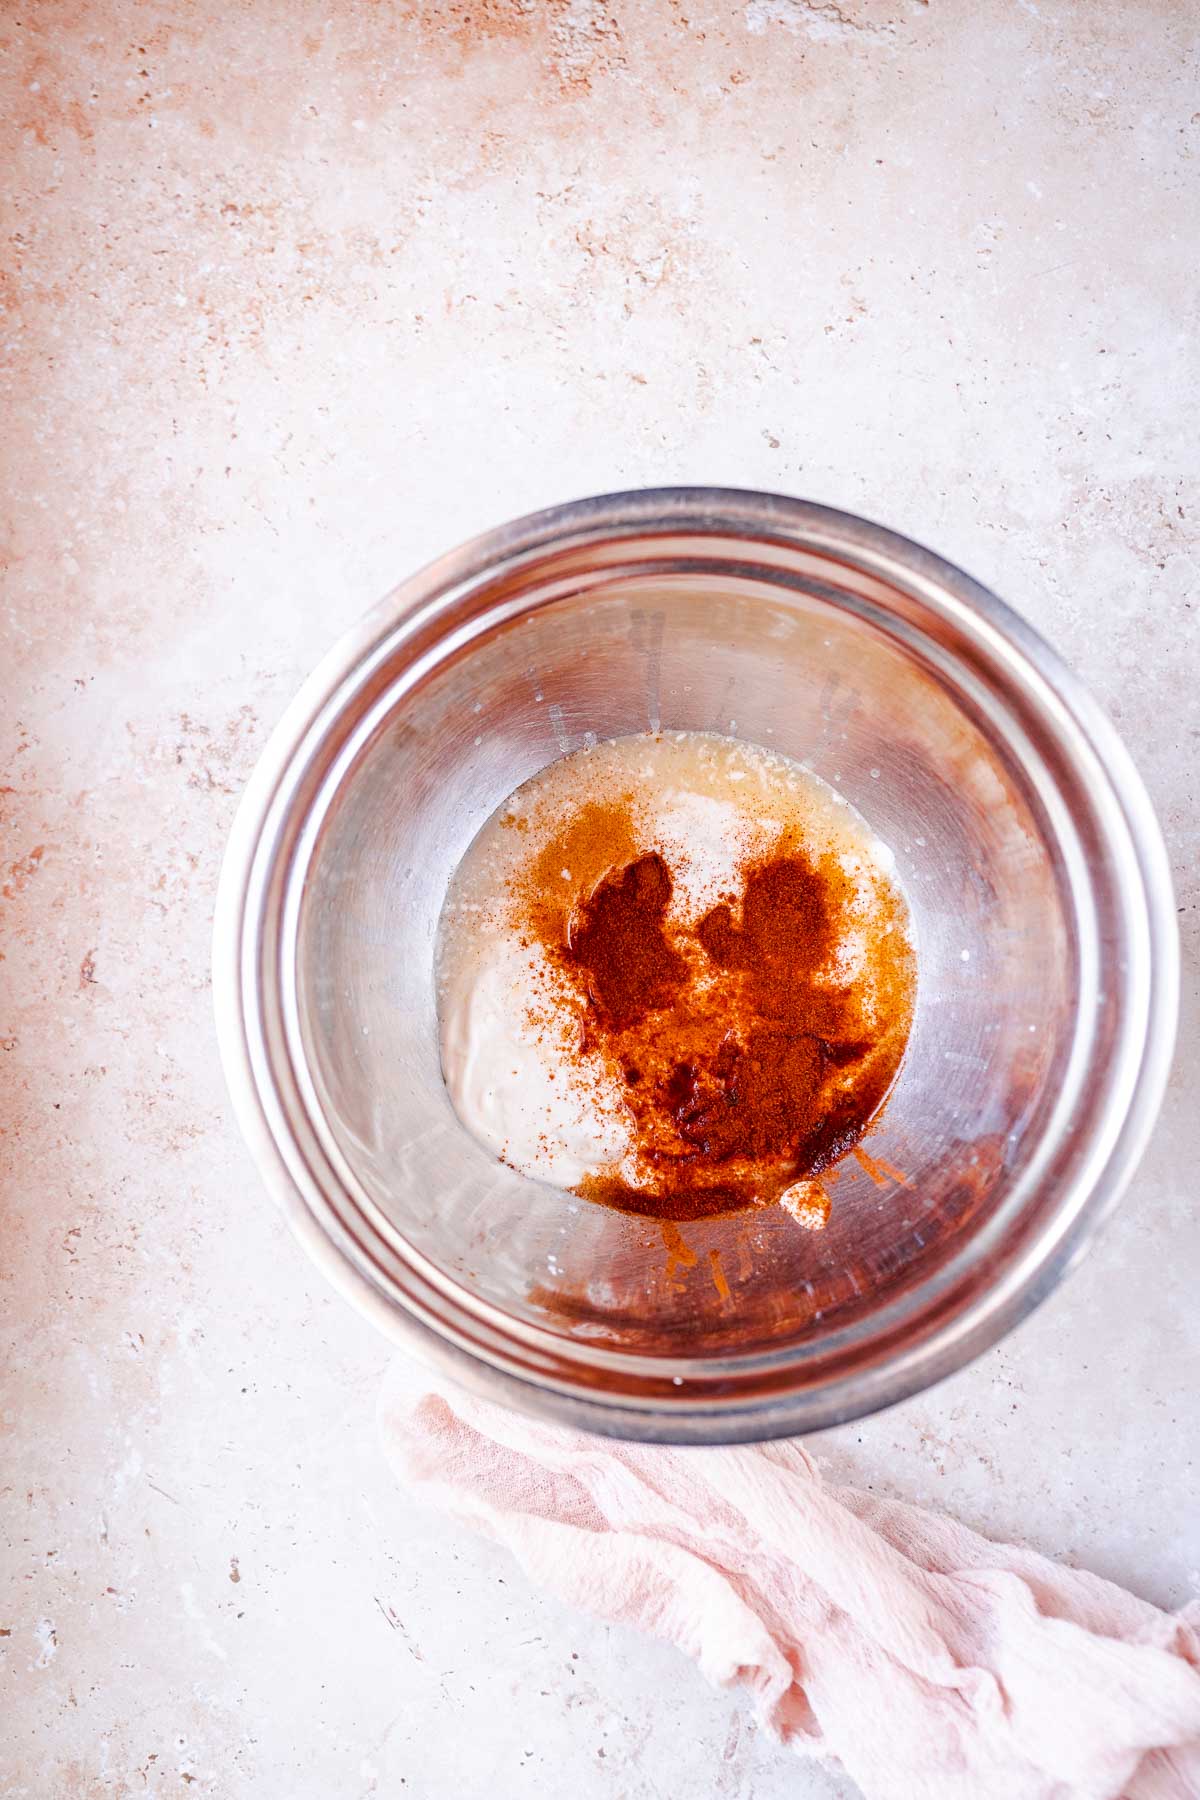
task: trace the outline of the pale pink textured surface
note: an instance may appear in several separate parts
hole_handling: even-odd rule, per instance
[[[538,505],[617,485],[690,479],[783,488],[876,516],[959,560],[1023,609],[1092,684],[1124,729],[1160,808],[1179,884],[1186,985],[1182,1047],[1163,1122],[1125,1210],[1083,1270],[1016,1337],[938,1391],[818,1446],[839,1473],[1083,1563],[1166,1605],[1187,1599],[1200,1568],[1193,1448],[1198,1344],[1196,840],[1197,144],[1195,11],[1172,0],[932,0],[508,0],[16,5],[2,14],[4,610],[0,624],[0,1305],[3,1321],[0,1793],[22,1797],[184,1793],[322,1800],[333,1795],[795,1795],[798,1770],[670,1652],[579,1618],[528,1589],[511,1565],[398,1494],[373,1445],[372,1406],[386,1350],[311,1274],[268,1207],[228,1117],[210,1023],[208,941],[214,879],[237,791],[285,698],[333,637],[407,570],[477,529]]]

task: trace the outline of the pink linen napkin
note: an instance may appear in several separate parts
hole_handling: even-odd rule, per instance
[[[874,1800],[1183,1800],[1200,1794],[1200,1605],[1169,1615],[1108,1582],[1013,1545],[994,1544],[945,1517],[825,1481],[801,1443],[686,1450],[609,1441],[517,1416],[398,1363],[387,1377],[379,1408],[384,1449],[402,1481],[455,1518],[508,1546],[529,1575],[575,1606],[654,1633],[693,1657],[711,1681],[750,1688],[763,1721],[798,1752],[839,1761]]]

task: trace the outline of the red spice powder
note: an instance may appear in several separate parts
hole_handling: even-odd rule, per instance
[[[664,924],[672,892],[671,876],[661,856],[653,852],[610,874],[569,923],[566,948],[559,947],[561,959],[581,974],[597,1027],[610,1036],[626,1033],[652,1013],[670,1006],[689,977],[687,963],[668,941]]]
[[[835,856],[816,857],[788,841],[741,871],[741,887],[686,928],[669,924],[672,872],[658,849],[630,856],[635,833],[622,807],[588,807],[541,856],[519,892],[522,922],[568,978],[582,1007],[583,1030],[573,1057],[579,1068],[619,1073],[636,1136],[637,1184],[615,1171],[586,1179],[580,1194],[626,1211],[669,1220],[695,1219],[771,1202],[794,1181],[817,1173],[854,1145],[885,1098],[901,1060],[911,1020],[915,974],[900,895],[881,880],[866,918],[852,880]],[[839,944],[850,931],[868,938],[870,976],[838,985],[828,975]],[[569,840],[578,869],[563,863]]]

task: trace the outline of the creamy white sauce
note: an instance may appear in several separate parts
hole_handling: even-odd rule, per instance
[[[880,880],[890,876],[895,860],[843,798],[797,763],[750,745],[707,733],[669,733],[612,740],[569,754],[542,770],[498,808],[469,847],[451,883],[439,930],[437,969],[443,1074],[460,1121],[480,1142],[519,1171],[559,1187],[574,1188],[589,1175],[616,1170],[635,1183],[634,1136],[618,1074],[591,1066],[581,1076],[577,1054],[581,1002],[535,941],[524,942],[512,884],[559,834],[567,818],[587,801],[629,801],[636,819],[639,853],[659,849],[671,870],[674,886],[668,920],[693,922],[737,887],[744,862],[770,852],[786,829],[815,853],[835,852],[856,883],[865,911]],[[842,937],[827,977],[838,984],[863,974],[865,939],[853,930]],[[576,870],[558,871],[571,903],[579,899]]]

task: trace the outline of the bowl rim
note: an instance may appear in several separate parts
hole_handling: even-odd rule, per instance
[[[401,582],[333,645],[286,708],[246,786],[229,838],[218,886],[213,933],[213,986],[219,1048],[235,1114],[262,1178],[310,1256],[345,1296],[392,1338],[474,1391],[527,1411],[610,1435],[681,1443],[741,1442],[820,1429],[892,1404],[962,1368],[1029,1313],[1081,1258],[1118,1202],[1147,1144],[1169,1075],[1178,1008],[1178,932],[1167,852],[1148,794],[1120,737],[1088,690],[1026,621],[963,570],[909,539],[856,515],[802,500],[746,489],[675,487],[603,494],[545,509],[478,535]],[[1127,1069],[1124,1111],[1106,1125],[1107,1144],[1066,1188],[1042,1229],[1008,1270],[904,1353],[826,1382],[749,1398],[694,1398],[688,1390],[624,1399],[509,1354],[485,1332],[469,1335],[381,1278],[331,1203],[327,1183],[338,1178],[311,1125],[280,1098],[281,1073],[290,1058],[286,1023],[267,989],[284,943],[285,873],[307,829],[303,801],[315,794],[317,759],[335,725],[405,642],[415,669],[422,655],[445,656],[458,626],[477,636],[501,581],[557,553],[621,540],[675,536],[781,544],[788,551],[836,552],[861,575],[899,583],[935,616],[972,629],[1058,717],[1058,747],[1069,751],[1107,814],[1106,836],[1124,879],[1124,907],[1139,938],[1141,1000],[1122,1014],[1119,1050]],[[468,1313],[480,1315],[468,1294],[409,1246],[411,1267],[433,1290],[456,1290]],[[509,611],[527,611],[519,586]]]

